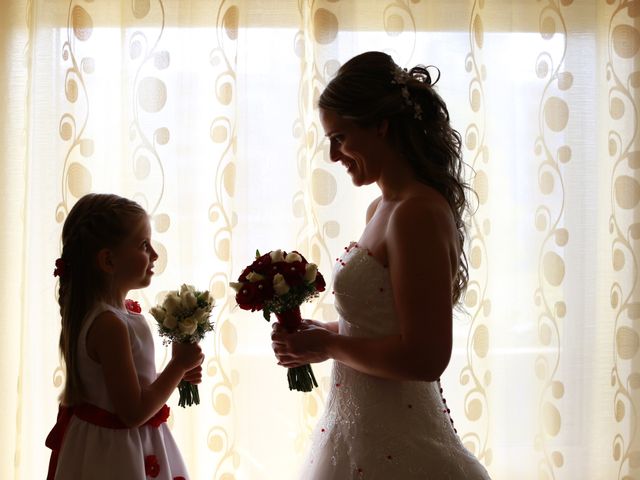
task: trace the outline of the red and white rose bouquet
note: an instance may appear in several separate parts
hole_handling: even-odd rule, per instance
[[[214,329],[214,324],[209,320],[212,309],[215,305],[215,301],[208,291],[198,291],[191,285],[182,284],[180,290],[168,291],[161,305],[151,308],[150,312],[157,322],[159,334],[163,339],[163,344],[168,345],[175,342],[184,343],[196,343],[203,339],[206,333]],[[178,387],[180,393],[179,406],[183,407],[200,403],[198,386],[183,380]]]
[[[274,314],[287,331],[293,332],[298,329],[302,321],[299,307],[304,302],[318,296],[319,292],[325,291],[325,280],[315,264],[309,262],[298,252],[285,252],[280,249],[261,255],[256,251],[256,260],[244,270],[237,281],[230,284],[236,292],[236,301],[240,308],[251,311],[262,310],[265,319],[270,322],[270,314]],[[288,369],[288,381],[290,390],[307,392],[318,386],[310,365]]]

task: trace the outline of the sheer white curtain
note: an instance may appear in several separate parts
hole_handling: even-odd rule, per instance
[[[354,188],[340,166],[330,164],[314,102],[341,62],[365,50],[386,50],[405,68],[417,63],[437,65],[443,74],[437,88],[448,104],[453,125],[462,133],[470,180],[479,196],[469,226],[470,287],[455,321],[454,355],[442,382],[460,436],[496,479],[625,479],[638,477],[639,302],[638,261],[640,179],[637,149],[638,7],[629,1],[358,1],[136,1],[27,0],[9,2],[0,18],[0,90],[6,100],[0,118],[0,184],[3,191],[0,289],[6,327],[0,346],[0,378],[5,392],[0,397],[1,478],[43,478],[49,456],[43,440],[54,421],[62,375],[56,347],[59,330],[53,262],[59,256],[61,223],[78,196],[90,191],[110,191],[136,199],[153,215],[153,235],[162,259],[151,287],[131,294],[147,311],[163,292],[186,281],[212,290],[217,300],[215,334],[205,341],[206,370],[199,407],[181,410],[172,398],[171,426],[194,478],[249,479],[292,478],[324,401],[330,364],[315,366],[322,387],[307,396],[290,392],[270,350],[270,326],[258,315],[239,311],[227,286],[259,250],[297,248],[318,264],[327,276],[344,245],[360,236],[367,204],[376,194],[376,187]],[[336,318],[329,294],[305,307],[305,315],[328,320]],[[158,341],[156,351],[159,368],[168,354]]]

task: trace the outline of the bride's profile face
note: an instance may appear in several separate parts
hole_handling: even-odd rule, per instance
[[[368,185],[377,181],[380,174],[380,148],[382,139],[376,127],[361,127],[351,120],[343,118],[333,111],[320,109],[320,121],[330,144],[330,161],[339,162],[344,165],[356,186]]]

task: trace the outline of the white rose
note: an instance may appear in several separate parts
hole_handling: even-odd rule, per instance
[[[192,317],[187,317],[178,323],[179,330],[184,334],[191,335],[195,332],[197,328],[197,324],[196,320]]]
[[[209,316],[209,312],[208,309],[200,308],[195,312],[193,316],[198,324],[206,323],[205,322]]]
[[[208,304],[213,308],[214,307],[216,302],[214,298],[209,292],[210,291],[203,291],[198,297],[198,299],[199,303],[200,301],[204,302]]]
[[[279,262],[281,262],[285,260],[282,250],[279,249],[274,251],[270,252],[271,261],[274,263]]]
[[[184,309],[190,309],[188,310],[195,308],[197,305],[197,299],[193,292],[189,291],[187,292],[181,296],[181,303]]]
[[[240,292],[243,286],[243,284],[239,282],[230,282],[229,285],[236,293]]]
[[[163,322],[163,326],[168,329],[170,330],[174,330],[176,328],[177,324],[177,319],[175,316],[168,314],[165,318]]]
[[[176,291],[171,291],[166,297],[164,301],[163,305],[167,313],[173,314],[179,309],[180,305],[180,298]]]
[[[276,295],[281,296],[289,292],[290,288],[281,274],[275,274],[273,281],[273,287]]]
[[[317,274],[318,270],[317,265],[313,264],[314,263],[310,263],[306,265],[305,270],[304,280],[308,283],[313,283],[316,279]]]
[[[302,257],[299,254],[295,252],[288,253],[285,259],[285,262],[290,263],[302,261]]]
[[[160,307],[152,307],[150,311],[151,314],[155,319],[158,323],[162,323],[164,320],[166,316],[166,314],[165,310]]]
[[[262,275],[255,272],[250,272],[246,277],[249,282],[254,283],[264,279],[265,277]]]

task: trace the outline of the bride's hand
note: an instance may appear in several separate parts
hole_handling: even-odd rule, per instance
[[[307,364],[322,362],[330,358],[327,352],[328,343],[335,334],[330,331],[324,324],[311,320],[304,320],[299,330],[293,333],[289,333],[277,322],[274,323],[272,329],[272,347],[278,360],[278,364],[288,368],[296,367]]]
[[[327,330],[331,332],[337,333],[337,330],[334,329],[332,323],[326,323],[311,319],[303,319],[300,328],[301,330],[306,329],[311,326]],[[273,325],[278,325],[277,323]]]

